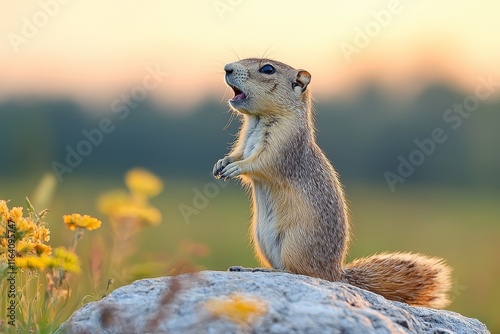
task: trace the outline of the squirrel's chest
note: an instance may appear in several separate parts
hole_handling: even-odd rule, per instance
[[[267,136],[266,132],[265,127],[260,121],[256,120],[251,122],[248,127],[244,143],[243,158],[246,159],[251,156],[256,152],[263,148],[264,143],[266,135]]]
[[[253,226],[253,233],[256,244],[262,254],[273,268],[279,269],[283,269],[283,265],[281,259],[282,235],[278,232],[277,224],[276,209],[270,193],[270,189],[264,185],[257,183],[253,183],[253,194],[255,202]]]

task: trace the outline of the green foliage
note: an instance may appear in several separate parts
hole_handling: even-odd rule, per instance
[[[114,131],[103,135],[103,139],[71,174],[65,174],[65,179],[73,176],[94,175],[96,171],[116,174],[138,165],[144,165],[156,172],[194,177],[201,177],[207,174],[215,161],[225,154],[238,129],[239,123],[235,117],[227,130],[223,130],[230,118],[226,104],[209,101],[182,113],[170,106],[159,106],[144,101],[131,111],[126,118],[120,119],[121,114],[113,114],[110,109],[88,110],[79,105],[66,101],[36,101],[14,100],[0,104],[0,124],[10,124],[0,131],[1,172],[22,177],[50,169],[53,161],[65,163],[68,146],[75,150],[78,143],[86,138],[82,132],[97,129],[102,118],[108,117],[113,121]],[[330,100],[320,100],[315,103],[317,114],[318,141],[345,180],[363,180],[371,182],[385,182],[383,174],[387,171],[396,172],[400,155],[406,158],[416,148],[414,140],[428,138],[434,128],[443,128],[448,138],[405,182],[451,185],[498,187],[500,183],[497,173],[500,168],[500,155],[493,143],[500,142],[500,132],[496,130],[500,120],[500,101],[481,101],[479,108],[454,131],[443,119],[444,113],[455,104],[464,102],[464,95],[442,86],[430,87],[412,100],[399,100],[381,91],[375,86],[368,86],[354,98],[337,98]]]

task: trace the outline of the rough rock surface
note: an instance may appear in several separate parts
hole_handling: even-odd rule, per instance
[[[68,321],[62,324],[56,333],[121,333],[287,333],[432,333],[436,334],[455,333],[489,333],[485,325],[477,320],[464,317],[454,312],[409,306],[403,303],[389,301],[378,295],[343,283],[331,282],[305,276],[282,273],[250,272],[225,272],[206,271],[193,275],[187,275],[140,280],[116,290],[100,301],[90,303],[75,312]],[[239,321],[211,313],[206,300],[228,300],[233,293],[262,301],[266,305],[264,314],[259,314],[249,322]],[[227,312],[253,313],[244,307],[235,311],[229,308]]]

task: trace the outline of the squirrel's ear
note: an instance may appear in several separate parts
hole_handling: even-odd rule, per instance
[[[298,70],[295,80],[292,84],[292,88],[295,89],[296,87],[300,87],[301,91],[302,94],[306,89],[311,80],[311,76],[310,73],[304,70]]]

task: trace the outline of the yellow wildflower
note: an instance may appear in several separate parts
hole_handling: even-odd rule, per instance
[[[116,211],[116,210],[125,205],[130,205],[130,200],[129,195],[123,191],[119,190],[115,191],[111,191],[104,194],[99,197],[98,202],[98,207],[101,212],[107,215],[113,215]]]
[[[102,222],[95,218],[88,215],[81,215],[75,213],[71,215],[64,215],[63,218],[65,224],[70,230],[74,230],[77,228],[84,228],[90,231],[91,230],[97,229],[101,226]]]
[[[35,250],[34,249],[35,244],[24,240],[19,240],[17,246],[17,251],[21,256],[24,255],[25,255]]]
[[[27,237],[31,237],[38,228],[38,227],[35,222],[29,219],[19,219],[16,223],[16,234],[17,234],[22,238]]]
[[[63,247],[59,247],[54,250],[53,256],[44,256],[40,257],[47,268],[51,268],[60,269],[71,272],[80,272],[80,262],[76,254],[68,250]]]
[[[223,299],[213,299],[209,300],[205,303],[205,307],[213,316],[220,317],[225,317],[234,322],[248,324],[252,322],[256,318],[266,313],[267,309],[266,303],[263,301],[254,297],[250,297],[235,293]]]
[[[156,225],[160,223],[161,221],[161,212],[157,209],[153,207],[149,206],[145,206],[140,209],[138,213],[140,218],[142,219],[142,221],[148,224]]]
[[[10,210],[9,215],[9,219],[17,223],[22,219],[23,215],[23,208],[21,207],[14,207]]]
[[[153,174],[145,169],[139,168],[135,168],[126,173],[125,182],[127,186],[132,192],[137,194],[146,196],[151,197],[158,195],[163,189],[163,184],[161,180]]]
[[[8,216],[9,210],[7,206],[7,202],[4,200],[0,200],[0,221],[6,221],[8,220]]]
[[[58,247],[60,248],[55,249],[53,256],[46,255],[38,256],[31,255],[23,257],[17,257],[15,260],[16,266],[20,268],[36,269],[43,270],[47,268],[60,269],[70,272],[80,272],[80,263],[78,258],[76,254],[67,250],[63,247]]]
[[[24,257],[18,257],[15,259],[15,263],[17,267],[21,268],[36,269],[44,270],[46,267],[46,262],[44,257],[32,256],[28,256]]]
[[[35,253],[40,256],[46,255],[50,255],[52,252],[52,250],[51,246],[43,244],[35,244],[33,248],[34,248]]]
[[[36,229],[33,234],[33,238],[34,240],[42,243],[44,242],[48,242],[50,239],[50,230],[44,226],[38,225]]]
[[[161,221],[161,214],[159,210],[153,207],[146,204],[141,205],[131,204],[130,205],[118,207],[115,212],[112,216],[118,219],[121,218],[128,218],[135,219],[145,224],[158,225]]]
[[[99,210],[103,213],[109,216],[114,223],[123,219],[131,219],[139,221],[141,223],[155,225],[160,223],[161,219],[161,214],[159,210],[142,201],[135,201],[131,199],[129,195],[121,191],[112,191],[114,192],[109,192],[99,197],[98,204]]]

